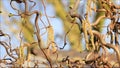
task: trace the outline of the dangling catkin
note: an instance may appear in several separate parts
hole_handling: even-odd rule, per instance
[[[48,41],[47,39],[48,46],[51,46],[52,48],[53,53],[54,52],[58,49],[57,48],[54,41],[54,31],[52,26],[51,25],[48,29]]]

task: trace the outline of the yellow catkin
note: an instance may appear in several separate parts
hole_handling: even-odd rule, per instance
[[[19,53],[19,57],[18,64],[22,65],[24,62],[24,57],[25,59],[24,52],[24,47],[22,46],[20,46]]]
[[[54,52],[58,49],[57,48],[54,41],[54,31],[52,26],[51,25],[48,29],[48,41],[47,39],[48,46],[51,46],[52,48],[53,53]]]

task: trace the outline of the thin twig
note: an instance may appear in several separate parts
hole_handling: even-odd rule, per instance
[[[9,50],[8,52],[9,48],[10,47],[5,47],[9,45],[5,42],[3,41],[0,41],[0,44],[3,45],[3,46],[5,49],[8,55],[14,59],[15,59],[16,62],[17,59],[18,58],[10,54]]]
[[[47,19],[49,26],[51,26],[49,19],[46,12],[46,7],[44,1],[45,0],[42,0],[42,2],[44,9],[45,15]]]
[[[102,45],[106,46],[108,48],[112,48],[116,53],[119,64],[120,66],[120,53],[118,47],[117,47],[112,44],[106,43],[105,40],[103,40],[102,36],[103,35],[98,32],[94,30],[92,30],[93,34],[98,37]]]
[[[65,47],[67,43],[66,40],[67,36],[73,27],[75,23],[73,23],[70,28],[66,33],[64,39],[64,46],[61,48],[59,49],[64,49],[64,47]]]
[[[40,35],[39,36],[40,30],[38,24],[38,20],[39,14],[40,13],[36,12],[35,22],[36,32],[37,30],[36,34],[38,41],[38,43],[39,47],[45,56],[49,63],[51,68],[52,68],[52,64],[50,59],[42,48],[41,46],[41,42]]]

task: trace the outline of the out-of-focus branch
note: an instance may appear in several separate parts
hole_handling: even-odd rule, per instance
[[[50,57],[49,58],[43,49],[42,50],[41,43],[41,39],[39,33],[40,33],[40,29],[38,25],[39,14],[36,10],[35,15],[36,13],[35,22],[36,32],[37,30],[36,35],[38,40],[38,44],[41,50],[45,56],[49,63],[51,68],[52,68],[52,66],[51,62]]]
[[[46,12],[46,7],[44,1],[45,0],[42,0],[42,2],[44,9],[45,15],[47,19],[49,26],[51,26],[51,25]]]
[[[93,34],[98,37],[98,38],[103,46],[106,46],[107,48],[111,48],[116,52],[119,65],[120,65],[120,53],[119,48],[112,44],[108,43],[105,42],[105,39],[104,41],[102,37],[104,36],[97,31],[93,30],[92,29]]]
[[[7,46],[9,46],[6,42],[2,41],[0,41],[0,44],[3,45],[3,46],[5,49],[8,55],[14,59],[15,59],[16,62],[17,58],[18,57],[13,56],[8,50],[11,48]]]
[[[99,21],[107,16],[104,15],[102,16],[100,16],[95,22],[91,24],[91,26],[95,26],[99,24],[100,22]]]
[[[75,12],[78,8],[79,6],[80,0],[76,0],[78,1],[75,1],[74,5],[71,11]]]
[[[77,0],[74,5],[74,6],[69,8],[71,9],[69,12],[70,16],[73,18],[77,17],[80,21],[82,24],[82,16],[75,12],[77,9],[79,5],[80,0]]]
[[[73,27],[75,23],[73,23],[73,24],[70,28],[66,33],[64,39],[64,46],[61,48],[59,49],[64,49],[64,47],[65,47],[67,43],[66,40],[68,33],[70,33],[70,32]]]

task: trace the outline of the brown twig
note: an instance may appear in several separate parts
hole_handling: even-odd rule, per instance
[[[40,13],[36,12],[35,22],[36,32],[37,30],[36,35],[38,40],[38,44],[41,50],[45,56],[49,63],[51,68],[52,68],[52,64],[50,59],[42,48],[41,46],[41,42],[40,35],[39,36],[40,30],[38,24],[38,20],[39,14]]]
[[[98,37],[102,45],[106,46],[108,48],[112,48],[116,53],[119,64],[120,67],[120,52],[118,48],[119,47],[117,47],[112,44],[106,43],[105,40],[103,40],[102,36],[103,35],[98,32],[94,30],[92,30],[93,34]]]
[[[66,33],[64,39],[64,46],[61,48],[59,49],[64,49],[64,47],[65,47],[67,43],[66,40],[67,36],[73,27],[75,23],[73,23],[70,28]]]
[[[47,19],[49,26],[51,26],[49,19],[46,12],[46,7],[44,1],[45,0],[42,0],[42,2],[44,9],[45,15]]]
[[[6,46],[9,46],[6,42],[2,41],[0,41],[0,44],[3,45],[3,46],[5,49],[8,55],[14,59],[15,59],[16,62],[17,58],[18,57],[13,56],[8,50],[11,48]]]

